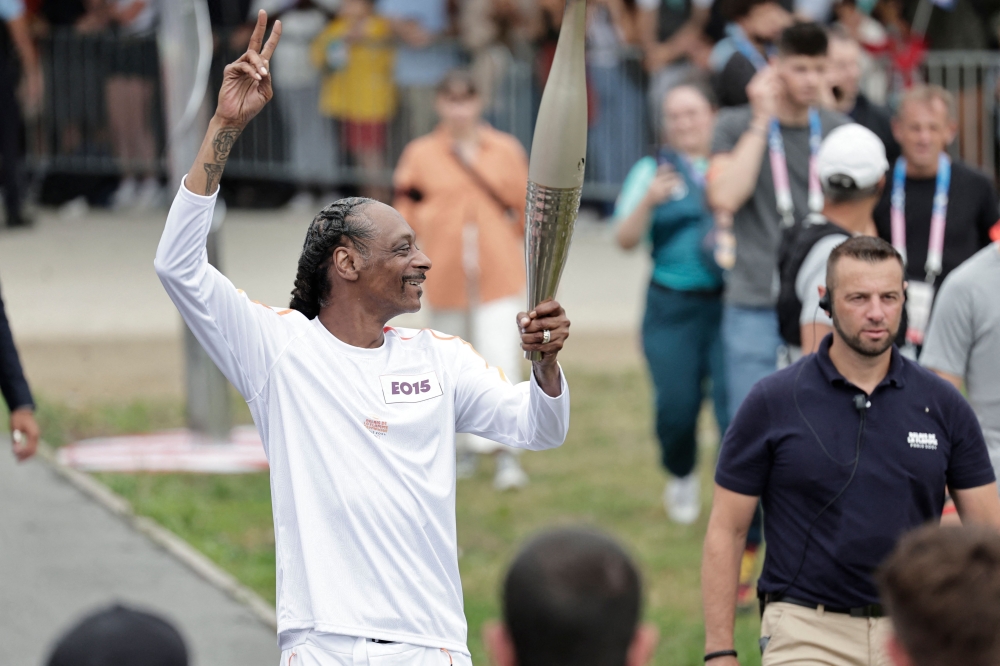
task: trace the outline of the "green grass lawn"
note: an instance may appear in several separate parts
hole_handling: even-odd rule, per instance
[[[484,621],[498,615],[498,588],[505,568],[524,539],[547,526],[578,524],[596,526],[616,536],[627,545],[643,569],[646,592],[646,618],[657,625],[662,636],[655,664],[701,664],[703,633],[699,586],[701,544],[706,522],[711,483],[711,465],[702,465],[705,508],[701,521],[689,528],[668,522],[659,500],[664,480],[652,434],[650,388],[645,376],[638,370],[614,374],[568,368],[567,373],[573,395],[571,432],[565,445],[558,450],[524,455],[524,462],[533,482],[519,493],[496,494],[491,487],[492,461],[484,461],[476,477],[459,483],[457,506],[460,559],[470,631],[469,642],[476,663],[487,664],[479,632]],[[137,512],[151,517],[184,538],[265,598],[274,600],[274,549],[267,475],[218,476],[102,474],[99,478],[132,502]],[[135,405],[78,411],[46,403],[39,412],[49,440],[57,444],[84,436],[139,431],[178,425],[181,415],[177,405]],[[737,646],[744,664],[758,664],[756,616],[744,616],[737,623]],[[247,420],[244,407],[234,409],[238,421]],[[711,462],[713,453],[707,448],[702,457]]]

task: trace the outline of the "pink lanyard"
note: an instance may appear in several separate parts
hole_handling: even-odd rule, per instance
[[[946,153],[942,153],[939,157],[935,191],[933,202],[927,257],[925,265],[926,282],[933,284],[936,278],[942,271],[943,251],[951,172],[951,162]],[[907,262],[905,207],[905,185],[906,163],[905,158],[899,156],[894,168],[890,215],[892,244]]]
[[[770,163],[775,192],[776,206],[784,227],[794,226],[794,206],[791,191],[785,150],[778,120],[772,119],[769,129],[768,142]],[[825,205],[817,168],[817,156],[822,139],[822,133],[820,117],[817,109],[809,108],[809,126],[810,132],[809,187],[808,204],[811,213],[820,213]]]

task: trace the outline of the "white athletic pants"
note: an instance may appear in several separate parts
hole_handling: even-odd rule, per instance
[[[472,666],[471,657],[461,653],[400,643],[377,643],[369,639],[330,634],[311,634],[306,637],[305,642],[282,652],[280,666]]]
[[[431,312],[431,328],[446,334],[458,336],[470,343],[483,358],[492,366],[501,368],[512,385],[523,381],[523,355],[520,345],[520,335],[516,320],[517,314],[526,308],[526,301],[523,295],[493,300],[478,306],[472,316],[472,335],[466,330],[468,322],[467,313],[462,310],[436,310]],[[486,454],[508,448],[484,438],[472,435],[462,435],[459,439],[459,444],[474,452]],[[512,448],[511,453],[520,453]]]

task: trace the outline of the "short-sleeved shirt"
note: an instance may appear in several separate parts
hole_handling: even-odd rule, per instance
[[[752,195],[734,215],[734,233],[736,240],[736,262],[727,279],[726,303],[748,307],[774,307],[778,294],[777,264],[782,225],[777,209],[768,151],[764,149],[759,175]],[[808,180],[810,155],[808,126],[796,127],[781,126],[781,132],[784,144],[795,219],[800,222],[808,213]],[[748,105],[720,110],[713,138],[712,153],[726,153],[731,152],[752,121],[752,111]],[[823,137],[833,129],[850,121],[847,117],[837,112],[819,109]]]
[[[19,18],[25,13],[25,6],[23,0],[0,0],[0,20],[9,21]]]
[[[998,205],[996,192],[990,179],[984,174],[955,159],[952,164],[941,274],[937,279],[939,286],[951,271],[990,243],[989,230],[998,219]],[[936,177],[924,178],[907,178],[905,182],[905,205],[907,264],[907,279],[924,280],[934,194],[936,189]],[[888,176],[890,181],[873,213],[880,237],[891,242],[890,198],[892,190],[890,172]]]
[[[668,200],[654,208],[647,238],[654,263],[652,281],[662,286],[679,291],[711,291],[721,288],[721,279],[707,267],[702,257],[701,242],[706,218],[711,215],[705,204],[703,190],[684,169],[678,169],[685,182],[683,195]],[[644,157],[634,165],[627,176],[613,213],[616,220],[621,220],[630,215],[640,204],[657,172],[657,161],[652,157]]]
[[[801,327],[812,323],[832,326],[832,320],[826,312],[819,307],[819,286],[826,286],[826,272],[828,259],[834,248],[849,238],[845,234],[834,234],[825,237],[816,242],[801,265],[795,281],[795,289],[797,297],[802,304],[799,321]]]
[[[396,83],[402,86],[428,87],[437,85],[451,69],[460,65],[456,48],[451,44],[439,41],[421,49],[399,44],[396,54],[394,75]],[[411,20],[417,22],[436,39],[448,28],[447,0],[378,0],[376,13],[390,20]]]
[[[832,607],[856,607],[879,602],[872,574],[904,532],[940,518],[947,485],[956,490],[984,486],[995,480],[980,427],[969,404],[952,385],[904,357],[893,346],[888,374],[865,400],[869,406],[863,412],[855,407],[855,398],[865,393],[844,378],[829,358],[832,335],[825,337],[818,352],[756,383],[724,435],[715,482],[732,492],[761,497],[765,516],[766,560],[757,588],[764,593],[780,593]]]
[[[746,105],[749,101],[746,88],[750,81],[756,73],[756,69],[749,59],[741,53],[735,51],[727,57],[725,62],[713,77],[713,83],[720,107],[736,107]]]
[[[979,252],[955,270],[942,284],[936,302],[920,359],[923,366],[963,378],[969,400],[983,429],[994,470],[1000,473],[1000,300],[997,296],[997,289],[1000,284],[1000,244],[994,243]]]

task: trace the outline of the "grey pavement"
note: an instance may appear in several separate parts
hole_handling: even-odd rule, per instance
[[[160,614],[178,627],[187,642],[193,666],[274,666],[280,660],[274,632],[241,605],[199,577],[118,518],[74,488],[40,459],[16,466],[6,441],[0,441],[0,664],[7,666],[42,666],[58,636],[88,612],[118,602]]]
[[[134,214],[94,211],[81,218],[63,219],[53,211],[42,212],[34,229],[0,231],[0,282],[14,333],[18,342],[93,339],[163,338],[180,336],[180,319],[153,272],[152,261],[167,211]],[[650,261],[644,248],[627,255],[613,244],[609,227],[585,216],[579,221],[558,297],[569,313],[575,332],[619,333],[636,331],[639,323]],[[305,232],[313,214],[286,210],[252,211],[230,209],[222,229],[222,270],[253,299],[272,305],[287,305]],[[421,325],[425,318],[421,314],[399,318],[398,325]]]
[[[167,211],[136,214],[95,210],[71,220],[47,209],[32,229],[0,230],[0,284],[8,315],[31,385],[41,396],[75,405],[93,401],[180,398],[183,388],[180,318],[153,271],[152,261]],[[558,296],[573,323],[573,335],[562,355],[564,361],[601,367],[640,364],[638,331],[650,261],[644,248],[625,254],[613,244],[610,227],[591,216],[581,215]],[[222,270],[253,299],[273,305],[287,305],[305,230],[313,214],[286,210],[251,211],[230,209],[221,233]],[[400,326],[425,326],[426,311],[393,321]]]

